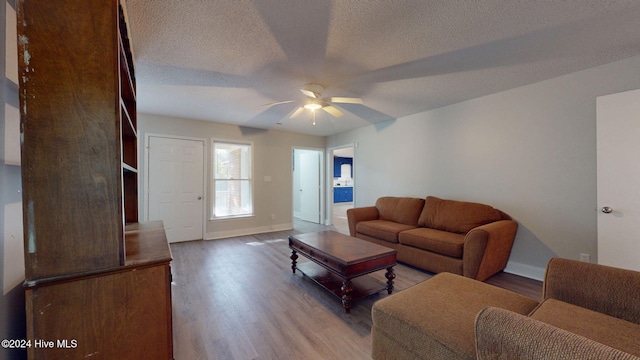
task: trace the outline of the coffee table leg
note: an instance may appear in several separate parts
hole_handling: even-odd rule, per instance
[[[291,268],[293,273],[295,274],[296,266],[296,261],[298,258],[298,256],[295,250],[292,250],[292,255],[291,253],[290,259],[292,260],[292,264]]]
[[[385,276],[387,279],[387,287],[388,295],[392,293],[394,289],[394,280],[396,277],[393,267],[389,267],[391,268],[387,268],[387,270],[385,274]]]
[[[345,309],[346,313],[350,313],[350,309],[352,306],[352,296],[353,286],[350,280],[344,280],[341,288],[342,294],[342,302],[343,306]]]

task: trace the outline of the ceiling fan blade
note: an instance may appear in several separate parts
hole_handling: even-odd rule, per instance
[[[290,117],[289,115],[289,119],[293,118],[299,115],[304,109],[303,107],[300,107],[296,109],[291,115]]]
[[[363,100],[361,98],[343,97],[330,97],[330,102],[340,103],[357,104],[363,104]]]
[[[300,89],[301,92],[305,95],[309,97],[316,98],[318,98],[318,94],[315,92],[310,90],[304,89]]]
[[[290,103],[296,101],[294,100],[286,100],[288,101],[283,101],[275,102],[261,105],[267,107],[276,105]]]
[[[327,112],[333,116],[337,118],[341,117],[343,114],[344,113],[335,107],[330,105],[323,107],[322,109]]]

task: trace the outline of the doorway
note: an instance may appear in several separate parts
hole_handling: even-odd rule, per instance
[[[322,200],[322,165],[323,151],[312,149],[293,149],[293,187],[294,217],[304,221],[312,222],[317,224],[321,223],[322,205],[321,198]]]
[[[146,212],[148,221],[159,220],[163,221],[168,241],[172,243],[176,242],[203,239],[204,189],[204,140],[194,140],[151,135],[147,137],[148,167],[146,181],[148,196]]]
[[[354,207],[355,171],[354,172],[355,148],[352,144],[347,146],[332,149],[330,154],[331,170],[331,181],[330,218],[330,223],[327,225],[333,225],[339,232],[347,234],[349,233],[346,211]]]

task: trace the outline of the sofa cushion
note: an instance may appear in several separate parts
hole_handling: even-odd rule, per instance
[[[530,315],[530,317],[595,341],[602,344],[633,354],[640,357],[640,325],[610,316],[558,300],[550,298],[543,301]]]
[[[404,231],[400,233],[398,239],[401,244],[411,246],[425,250],[462,259],[465,235],[439,230],[428,228],[416,228],[410,230]]]
[[[586,308],[635,323],[640,325],[640,302],[639,298],[640,278],[638,271],[602,265],[596,265],[597,271],[594,272],[594,264],[568,259],[554,258],[549,261],[545,275],[543,290],[543,299],[552,298]]]
[[[386,220],[407,225],[417,226],[418,219],[424,207],[425,200],[421,198],[401,197],[381,197],[376,202],[376,207],[378,210],[380,220]]]
[[[428,196],[424,207],[420,215],[418,222],[419,226],[459,233],[465,233],[476,227],[502,219],[499,211],[490,206],[478,203],[457,201],[453,200],[446,200],[431,196]]]
[[[375,302],[372,308],[372,351],[374,359],[381,358],[377,355],[384,350],[379,345],[381,338],[387,337],[392,339],[396,346],[404,349],[421,359],[452,358],[475,359],[475,346],[474,325],[476,314],[486,306],[500,307],[521,314],[528,314],[538,303],[534,300],[498,287],[460,276],[448,273],[441,273],[416,285]]]
[[[414,229],[416,226],[407,225],[391,221],[383,220],[370,220],[368,221],[362,221],[357,223],[356,228],[356,233],[359,233],[390,242],[395,243],[399,243],[398,234],[401,232],[407,230]]]

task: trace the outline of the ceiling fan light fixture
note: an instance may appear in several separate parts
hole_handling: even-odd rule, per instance
[[[320,103],[316,102],[309,102],[303,106],[305,107],[303,108],[313,111],[318,110],[322,108],[323,107]]]
[[[360,98],[346,97],[337,97],[325,98],[321,97],[324,86],[317,84],[306,84],[300,91],[306,96],[305,101],[289,117],[289,119],[297,117],[305,110],[309,110],[312,114],[312,124],[316,126],[315,115],[316,110],[323,110],[337,119],[345,114],[342,111],[332,104],[333,102],[337,103],[354,104],[363,104],[363,100]],[[289,100],[268,104],[269,106],[293,102],[295,100]]]

